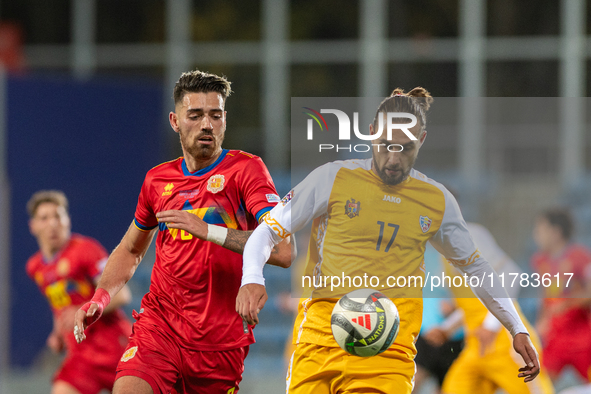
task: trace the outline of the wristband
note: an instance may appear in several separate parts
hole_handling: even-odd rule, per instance
[[[82,306],[81,309],[86,313],[90,307],[92,303],[97,303],[98,308],[94,315],[86,318],[87,325],[90,325],[100,318],[105,308],[110,302],[110,295],[105,289],[101,288],[97,288],[94,295],[91,300]]]
[[[110,302],[111,299],[109,294],[105,289],[101,288],[97,288],[93,297],[90,301],[96,303],[104,309]]]
[[[207,235],[206,240],[214,243],[218,245],[223,246],[227,237],[228,229],[224,227],[208,224],[208,231]]]

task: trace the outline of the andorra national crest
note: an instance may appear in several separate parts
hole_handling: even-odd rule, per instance
[[[356,200],[352,198],[351,200],[347,200],[345,206],[345,214],[351,218],[356,217],[354,216],[359,216],[360,206],[360,201],[356,201]]]
[[[211,176],[208,181],[207,188],[208,191],[215,194],[224,189],[225,179],[224,175],[220,174],[216,174],[216,175]]]

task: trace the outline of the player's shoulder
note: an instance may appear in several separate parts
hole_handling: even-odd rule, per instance
[[[254,154],[245,151],[233,149],[228,149],[226,152],[226,157],[231,158],[234,160],[247,160],[245,161],[252,160],[261,160],[260,157]]]
[[[151,168],[147,173],[147,177],[152,176],[153,176],[160,173],[169,171],[171,170],[178,169],[184,157],[180,157],[175,159],[161,163]]]
[[[89,236],[82,235],[74,232],[71,236],[68,247],[74,249],[79,249],[83,250],[88,251],[88,248],[104,250],[104,248],[100,242],[94,238]]]
[[[250,166],[264,166],[263,160],[258,156],[254,154],[240,150],[226,150],[225,157],[225,161],[229,164],[233,166],[247,167]]]
[[[474,237],[479,236],[477,237],[491,236],[493,236],[492,235],[488,229],[484,226],[478,223],[472,222],[466,222],[466,224],[470,232]]]
[[[568,250],[568,253],[571,257],[580,259],[585,260],[591,260],[591,250],[586,246],[581,244],[575,243],[570,246]]]
[[[439,182],[431,178],[419,171],[413,168],[409,174],[410,179],[414,181],[418,182],[425,186],[435,190],[439,190],[447,199],[451,194],[445,186]]]
[[[367,170],[371,170],[371,159],[350,159],[346,160],[339,160],[328,163],[329,167],[335,169],[339,169],[343,168],[353,170],[360,169]]]
[[[42,262],[42,256],[40,251],[38,251],[31,256],[30,256],[25,265],[25,269],[27,273],[31,276],[35,273],[39,266]]]
[[[362,170],[367,171],[371,170],[371,159],[351,159],[347,160],[339,160],[326,163],[316,168],[312,173],[324,174],[329,175],[336,175],[339,171],[344,170]]]

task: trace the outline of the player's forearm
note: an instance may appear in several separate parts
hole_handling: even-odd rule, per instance
[[[119,308],[130,303],[132,298],[130,288],[125,284],[118,293],[111,299],[109,304],[105,308],[103,313],[107,314],[117,310]]]
[[[273,265],[285,268],[289,268],[292,261],[292,250],[289,238],[286,239],[278,244],[273,246],[270,257],[267,263]],[[232,229],[228,229],[227,235],[223,247],[239,254],[244,254],[244,249],[248,240],[252,234],[254,230],[244,231]]]
[[[263,268],[265,264],[269,259],[271,255],[274,245],[282,241],[266,223],[261,223],[257,229],[252,233],[245,246],[243,256],[243,269],[242,286],[253,283],[264,285]]]
[[[132,277],[135,271],[145,254],[151,242],[156,230],[148,231],[143,231],[138,229],[133,222],[120,243],[110,255],[97,287],[106,290],[111,298],[115,298],[116,295]]]
[[[472,290],[481,301],[487,308],[503,325],[514,336],[519,333],[528,333],[516,310],[511,298],[506,293],[497,274],[485,259],[479,258],[472,265],[457,267],[470,277],[477,276],[480,281],[478,286],[471,286]],[[468,282],[472,285],[472,280]]]
[[[128,251],[120,244],[111,254],[101,277],[96,288],[102,288],[108,292],[112,301],[119,292],[132,277],[141,260],[141,256],[133,254]]]
[[[253,232],[253,230],[245,231],[238,230],[234,229],[228,229],[227,235],[224,243],[222,246],[225,248],[237,253],[243,254],[246,243],[249,238]]]

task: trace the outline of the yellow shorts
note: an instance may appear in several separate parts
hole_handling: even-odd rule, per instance
[[[391,349],[375,356],[366,358],[351,355],[340,348],[333,348],[304,343],[298,344],[291,358],[286,378],[287,394],[335,394],[366,393],[411,394],[414,385],[415,363],[400,351]]]
[[[543,369],[533,382],[524,383],[523,378],[517,378],[519,368],[526,364],[512,348],[510,339],[498,338],[494,349],[483,356],[480,355],[480,350],[477,342],[468,340],[466,346],[447,372],[442,387],[442,394],[493,394],[499,388],[510,394],[553,394],[554,390],[551,380]],[[509,337],[508,333],[503,332],[498,335],[505,335]]]

